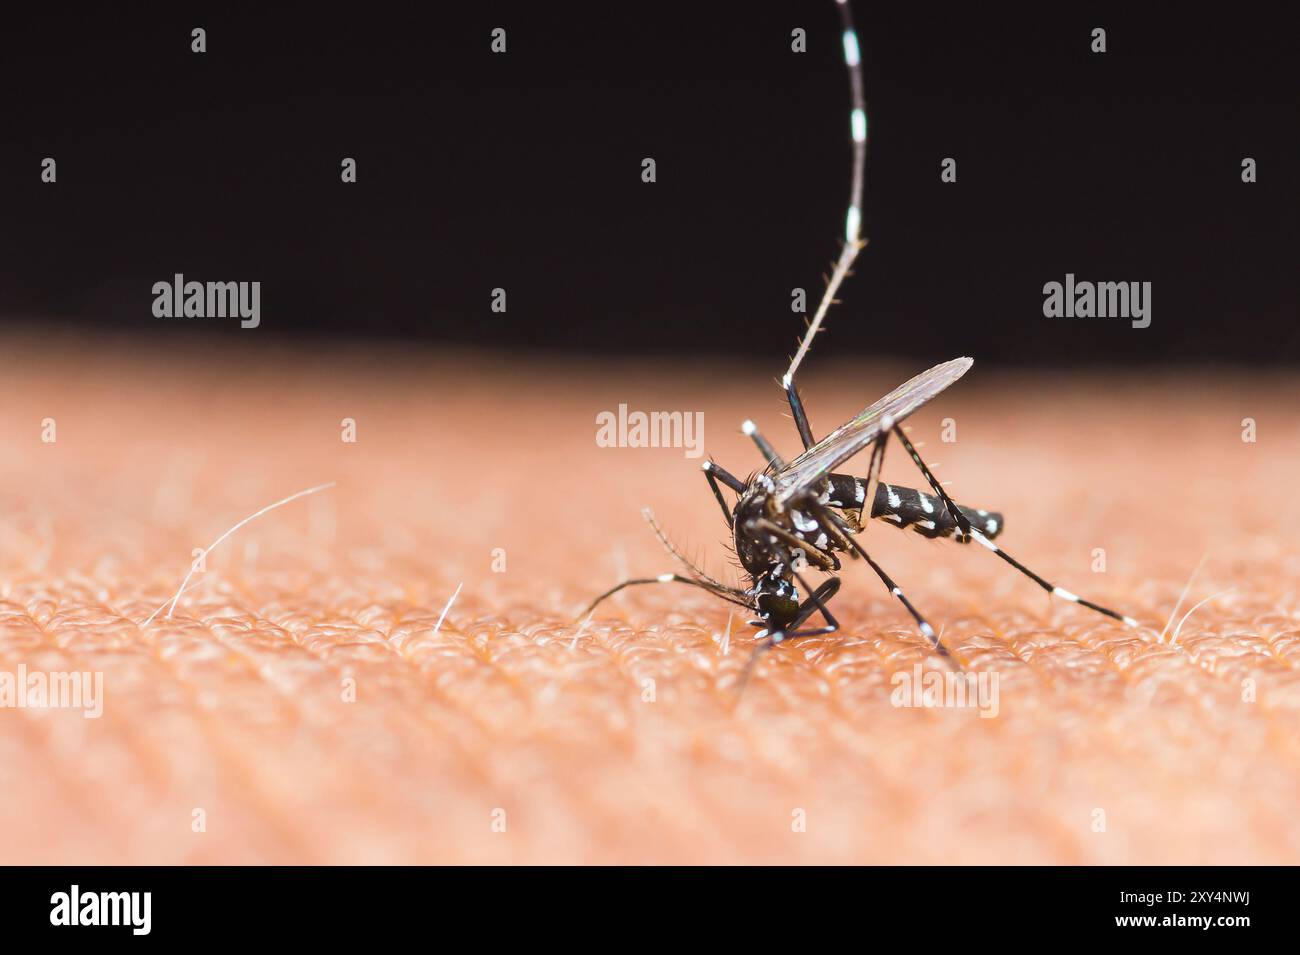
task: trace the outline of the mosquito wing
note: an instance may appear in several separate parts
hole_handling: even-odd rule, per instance
[[[778,501],[783,504],[796,494],[818,482],[839,465],[871,444],[880,434],[905,418],[952,385],[971,367],[974,361],[966,356],[937,365],[907,381],[799,455],[775,476]]]

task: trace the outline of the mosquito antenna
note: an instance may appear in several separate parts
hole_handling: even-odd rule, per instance
[[[842,38],[845,62],[849,75],[852,99],[851,130],[853,145],[853,163],[850,201],[846,218],[844,246],[829,278],[824,294],[784,377],[784,383],[792,382],[840,286],[849,273],[858,254],[866,243],[861,239],[862,203],[864,189],[867,140],[867,118],[860,50],[848,0],[837,0],[843,28]]]
[[[678,550],[658,524],[650,508],[646,507],[642,511],[642,515],[668,553],[688,569],[692,576],[717,588],[730,591],[734,589],[725,585],[708,575]]]
[[[614,594],[629,586],[676,582],[695,586],[733,604],[751,610],[756,609],[747,591],[725,585],[709,576],[678,551],[658,525],[649,507],[642,509],[642,514],[666,550],[688,570],[690,577],[668,572],[652,578],[637,578],[625,580],[599,596],[588,605],[584,613],[590,615],[596,606]]]

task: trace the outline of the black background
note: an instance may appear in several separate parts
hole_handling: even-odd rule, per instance
[[[0,57],[5,104],[0,153],[0,321],[143,331],[160,351],[177,336],[383,337],[580,353],[790,353],[802,322],[789,311],[791,287],[806,286],[813,306],[841,235],[849,182],[848,95],[834,4],[815,3],[355,5],[16,5],[5,8]],[[819,347],[844,352],[1033,363],[1293,362],[1300,354],[1295,276],[1297,123],[1294,30],[1253,4],[1200,13],[1174,6],[997,8],[857,3],[872,132],[864,233],[872,239]],[[153,318],[151,285],[178,272],[193,280],[262,281],[262,328],[244,332],[234,320]],[[1152,281],[1153,326],[1136,331],[1121,319],[1044,319],[1041,287],[1071,271],[1080,279]],[[958,184],[939,182],[942,157],[958,159]],[[1109,53],[1089,52],[1092,27],[1107,28]],[[342,157],[358,159],[358,184],[340,183]],[[58,184],[40,183],[42,157],[57,158]],[[207,29],[208,53],[190,53],[191,27]],[[1257,159],[1259,183],[1240,182],[1242,157]],[[508,53],[491,54],[489,32],[507,28]],[[790,30],[807,29],[809,53],[790,52]],[[508,313],[490,312],[490,290],[507,288]],[[659,182],[641,183],[640,160],[655,157]]]
[[[199,937],[211,943],[245,945],[252,941],[294,942],[301,946],[373,948],[376,934],[474,932],[512,951],[545,939],[583,949],[592,937],[591,919],[564,926],[554,925],[554,913],[576,896],[587,911],[615,910],[632,899],[664,898],[656,927],[745,950],[771,945],[792,949],[843,927],[826,928],[824,917],[800,911],[756,912],[754,898],[774,895],[771,885],[796,880],[849,930],[865,934],[871,926],[885,923],[921,946],[939,934],[1041,945],[1066,929],[1072,939],[1170,939],[1183,948],[1194,938],[1210,939],[1218,952],[1241,944],[1279,941],[1290,926],[1285,869],[1257,867],[1081,867],[1041,868],[994,867],[760,868],[605,869],[596,874],[575,869],[263,867],[224,868],[84,867],[11,868],[0,872],[0,910],[8,939],[48,947],[53,940],[69,944],[169,945]],[[76,884],[81,892],[151,891],[152,933],[135,937],[127,927],[50,926],[51,896]],[[1116,926],[1116,916],[1247,916],[1250,926],[1173,927]],[[701,920],[675,900],[682,897],[715,899],[725,915]],[[1182,892],[1182,904],[1121,903],[1121,893],[1161,893]],[[1189,901],[1197,891],[1249,893],[1249,904]],[[786,903],[788,889],[767,904]],[[636,929],[638,936],[652,938],[654,929]]]

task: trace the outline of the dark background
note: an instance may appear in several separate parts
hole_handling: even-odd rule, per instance
[[[789,355],[803,323],[789,309],[791,287],[807,287],[812,310],[841,235],[849,181],[848,95],[834,4],[823,3],[356,5],[10,5],[0,38],[4,117],[0,132],[0,320],[50,328],[138,329],[160,354],[175,337],[380,337],[582,353]],[[1296,323],[1297,91],[1293,27],[1251,4],[1200,14],[1169,5],[1083,10],[856,3],[872,126],[864,233],[872,239],[819,347],[828,351],[1030,363],[1294,362],[1300,354]],[[154,319],[151,285],[178,272],[193,280],[262,281],[262,328],[244,332],[233,319]],[[1125,319],[1044,319],[1042,283],[1078,279],[1153,281],[1153,326],[1135,331]],[[1089,53],[1091,27],[1107,28],[1109,53]],[[489,53],[489,31],[507,28],[508,54]],[[342,157],[358,159],[358,184],[339,182]],[[942,157],[958,159],[958,184],[939,182]],[[208,53],[190,53],[191,27],[207,28]],[[39,182],[42,157],[58,160],[58,184]],[[489,311],[490,289],[507,288],[507,314]],[[1242,157],[1257,159],[1259,183],[1240,182]],[[807,29],[809,53],[790,52],[790,30]],[[657,159],[658,183],[640,182],[640,160]]]

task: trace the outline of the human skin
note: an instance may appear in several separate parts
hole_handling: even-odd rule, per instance
[[[903,611],[861,562],[847,564],[834,608],[843,630],[786,644],[762,658],[742,695],[736,685],[753,643],[746,614],[691,588],[662,584],[627,591],[576,623],[582,605],[621,577],[676,570],[639,515],[649,505],[668,534],[716,575],[734,580],[722,518],[694,459],[679,449],[598,448],[595,415],[616,409],[704,411],[706,451],[734,473],[747,475],[759,461],[737,425],[748,416],[786,453],[797,445],[770,368],[753,365],[574,361],[386,349],[305,351],[242,336],[223,348],[9,339],[0,448],[0,669],[103,672],[104,713],[0,708],[0,863],[1294,863],[1300,856],[1295,794],[1300,786],[1300,616],[1293,461],[1300,430],[1295,378],[1190,371],[1084,375],[1008,371],[983,363],[911,420],[913,438],[957,501],[1006,513],[1005,548],[1052,581],[1138,618],[1136,631],[1054,599],[980,548],[927,541],[875,521],[862,538],[971,672],[997,674],[999,711],[893,706],[894,679],[937,663]],[[820,435],[921,367],[813,361],[804,370],[804,399]],[[258,508],[328,480],[336,486],[259,517],[213,551],[172,615],[142,622],[176,591],[197,549]],[[1181,609],[1228,588],[1159,640],[1177,599],[1204,558]],[[887,480],[915,487],[922,481],[895,447],[886,463]],[[356,443],[340,440],[342,419],[356,419]],[[56,420],[57,441],[41,442],[43,418]],[[955,419],[956,442],[941,441],[942,419]],[[1256,419],[1257,441],[1242,442],[1245,417]]]

